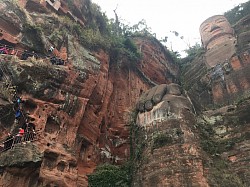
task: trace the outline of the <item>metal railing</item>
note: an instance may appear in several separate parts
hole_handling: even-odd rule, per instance
[[[15,47],[5,44],[4,44],[0,42],[0,49],[4,47],[7,49],[7,54],[5,53],[1,53],[1,52],[0,50],[0,54],[5,55],[14,55],[20,58],[21,58],[22,54],[25,53],[30,57],[35,56],[38,58],[45,58],[48,56],[44,55],[43,55],[35,53],[29,52],[31,51],[16,49]]]
[[[3,44],[0,43],[0,48],[5,47],[7,50],[8,51],[7,54],[6,53],[2,53],[2,51],[0,51],[0,56],[2,55],[10,55],[15,56],[20,60],[27,60],[29,58],[33,58],[39,60],[43,60],[45,62],[49,62],[53,65],[67,65],[65,64],[69,61],[67,60],[62,60],[61,56],[59,51],[59,55],[52,53],[54,55],[44,55],[36,53],[30,52],[26,50],[15,49],[14,47]]]
[[[37,141],[39,138],[41,132],[39,131],[28,131],[30,132],[26,132],[23,134],[18,134],[7,137],[0,145],[0,153],[4,152],[10,149],[13,149],[16,145],[21,144],[25,144],[29,142]]]

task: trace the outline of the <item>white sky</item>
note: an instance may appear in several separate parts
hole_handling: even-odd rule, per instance
[[[160,39],[168,35],[168,42],[166,46],[170,49],[172,48],[174,51],[178,51],[184,56],[183,50],[187,48],[187,44],[193,46],[196,42],[200,43],[200,39],[199,28],[200,24],[208,18],[214,15],[221,15],[225,12],[231,9],[237,5],[241,3],[247,2],[249,0],[91,0],[100,6],[102,11],[105,12],[108,18],[114,18],[114,14],[113,10],[117,7],[116,13],[117,13],[120,19],[125,20],[121,22],[128,23],[130,25],[137,24],[140,20],[145,19],[148,27],[151,27],[153,33],[156,33],[157,38]],[[183,40],[176,37],[169,31],[177,31],[181,36],[185,36]]]

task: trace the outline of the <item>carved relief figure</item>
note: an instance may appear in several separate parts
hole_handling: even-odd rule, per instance
[[[213,44],[217,44],[212,42],[218,39],[218,38],[223,36],[227,36],[229,39],[233,37],[234,33],[234,32],[230,24],[225,17],[220,15],[216,15],[207,19],[201,24],[200,29],[201,39],[204,47],[206,48],[213,47]]]
[[[152,128],[153,124],[161,122],[166,120],[175,118],[175,119],[179,118],[179,117],[181,110],[186,109],[190,111],[192,111],[192,106],[188,99],[184,96],[182,95],[180,86],[177,84],[172,83],[168,85],[164,84],[156,86],[152,88],[143,94],[139,101],[137,105],[137,108],[140,112],[137,117],[137,124],[146,128]]]

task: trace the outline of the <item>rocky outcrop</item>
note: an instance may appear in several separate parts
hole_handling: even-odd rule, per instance
[[[87,186],[87,175],[93,172],[97,165],[106,162],[119,164],[127,160],[129,156],[129,128],[127,124],[130,113],[141,93],[152,87],[152,83],[157,84],[177,81],[178,69],[170,57],[165,52],[160,43],[148,38],[138,37],[134,39],[139,48],[143,40],[145,50],[141,48],[141,53],[149,55],[153,49],[160,49],[150,60],[144,59],[140,62],[135,63],[125,56],[121,56],[115,61],[111,61],[109,54],[103,50],[91,51],[82,46],[74,34],[67,30],[67,38],[65,33],[60,33],[60,29],[66,26],[61,17],[51,13],[41,14],[41,10],[31,9],[32,1],[22,1],[21,9],[15,4],[12,10],[6,1],[6,10],[20,11],[26,15],[20,18],[24,20],[18,29],[22,36],[20,43],[12,47],[19,47],[19,54],[25,49],[34,50],[39,54],[38,60],[33,57],[26,60],[20,60],[19,56],[4,55],[0,56],[2,77],[1,78],[1,113],[4,117],[1,121],[2,134],[0,138],[5,138],[9,131],[15,133],[20,125],[14,123],[14,116],[11,93],[5,83],[17,86],[17,93],[25,101],[22,105],[22,110],[28,113],[28,117],[36,126],[36,130],[40,131],[40,138],[32,143],[20,144],[20,149],[28,149],[33,146],[39,149],[39,161],[37,155],[22,161],[12,157],[14,164],[23,162],[23,166],[2,162],[2,174],[0,178],[1,184],[11,186],[16,178],[24,186],[44,186],[48,185],[63,186]],[[65,66],[52,65],[46,56],[48,48],[52,42],[58,48],[62,47],[67,60]],[[5,156],[9,154],[14,150],[4,152]],[[27,169],[27,175],[20,174]],[[0,159],[5,160],[4,155],[0,155]],[[142,68],[142,62],[146,67]],[[158,68],[152,71],[153,67]]]
[[[22,26],[24,22],[26,17],[24,13],[18,7],[18,6],[10,2],[6,1],[6,2],[1,3],[0,9],[2,13],[0,16],[0,39],[1,43],[5,41],[5,42],[10,43],[15,45],[20,41]],[[7,8],[10,7],[11,7],[11,9]]]
[[[247,114],[249,110],[249,101],[248,99],[243,102],[236,105],[231,105],[220,108],[216,110],[210,110],[206,111],[203,115],[198,118],[197,123],[197,128],[199,129],[201,140],[201,148],[212,156],[209,161],[207,160],[205,165],[207,172],[207,177],[210,185],[229,186],[229,185],[236,186],[249,186],[250,183],[249,178],[249,164],[247,161],[249,158],[249,118]]]
[[[24,0],[20,1],[3,1],[0,7],[3,13],[0,17],[2,33],[0,41],[18,50],[14,55],[0,55],[0,115],[1,140],[5,138],[8,132],[16,133],[21,124],[16,124],[12,102],[13,86],[17,86],[17,93],[24,101],[20,106],[27,118],[35,124],[38,138],[31,142],[23,142],[0,154],[0,186],[14,186],[17,182],[22,186],[88,186],[88,175],[92,173],[98,165],[104,163],[121,164],[134,155],[136,169],[133,181],[133,186],[217,186],[249,186],[249,172],[248,165],[249,153],[248,102],[249,82],[248,72],[250,61],[248,43],[241,43],[247,36],[248,18],[244,18],[234,26],[236,35],[232,32],[211,37],[205,43],[207,51],[184,68],[181,79],[183,85],[179,85],[179,71],[170,54],[155,38],[143,36],[131,37],[141,54],[140,60],[127,55],[125,48],[118,55],[114,49],[111,54],[104,45],[96,47],[96,43],[87,49],[85,35],[77,35],[78,30],[93,20],[101,33],[103,28],[101,19],[98,26],[96,20],[101,14],[91,14],[89,7],[92,3],[88,0],[76,1],[72,4],[66,1],[44,1]],[[26,60],[19,60],[24,49],[37,52],[38,57],[30,57]],[[52,54],[65,61],[65,65],[52,65],[48,57]],[[131,125],[131,111],[137,107],[136,126]],[[59,15],[65,15],[74,20],[73,27],[71,21]],[[55,49],[51,54],[47,51],[52,45]],[[209,31],[217,33],[218,26]],[[231,53],[223,55],[229,48]],[[237,44],[233,40],[237,34]],[[130,141],[134,142],[130,148]],[[80,19],[84,24],[79,23]]]

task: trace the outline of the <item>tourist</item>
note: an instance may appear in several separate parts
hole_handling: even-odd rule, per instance
[[[8,54],[8,50],[5,44],[1,49],[0,47],[0,54]]]
[[[15,138],[15,140],[14,144],[21,143],[22,142],[22,138],[24,134],[24,129],[20,128],[19,127],[19,131]]]
[[[22,53],[21,58],[21,60],[27,60],[29,56],[27,50],[26,50]]]
[[[53,52],[54,48],[55,47],[51,46],[48,51],[51,52]]]

